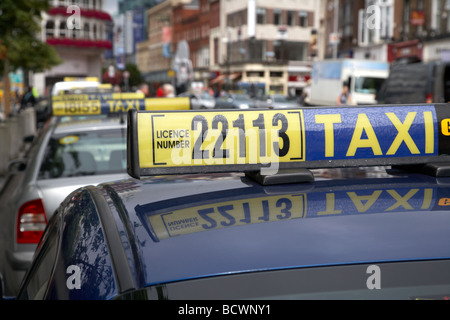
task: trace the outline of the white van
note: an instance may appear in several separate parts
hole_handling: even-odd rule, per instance
[[[376,94],[389,75],[389,63],[367,60],[341,59],[343,60],[327,60],[314,62],[312,72],[310,97],[307,101],[308,105],[327,106],[335,106],[338,95],[342,92],[343,83],[347,83],[349,87],[349,92],[354,103],[358,105],[367,105],[376,104]]]

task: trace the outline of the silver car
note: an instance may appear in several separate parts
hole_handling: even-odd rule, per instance
[[[5,290],[8,295],[16,294],[21,281],[31,261],[38,242],[43,232],[47,222],[64,198],[72,191],[82,186],[89,185],[95,185],[105,182],[129,177],[126,173],[126,123],[117,117],[109,117],[105,115],[101,116],[52,118],[44,127],[24,159],[19,159],[10,163],[9,172],[0,195],[0,276],[7,280],[8,286]]]
[[[257,107],[258,108],[281,109],[296,108],[300,107],[300,104],[293,98],[280,94],[274,94],[263,97],[262,99],[258,99],[256,103]]]
[[[215,102],[216,104],[215,98],[208,93],[206,92],[197,93],[191,92],[187,92],[177,95],[180,97],[189,97],[191,102],[192,109],[213,109],[215,106]]]
[[[247,109],[254,108],[255,106],[254,101],[249,95],[245,94],[238,94],[233,93],[229,94],[226,94],[217,98],[216,99],[215,109]]]

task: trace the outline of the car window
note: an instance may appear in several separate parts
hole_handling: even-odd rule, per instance
[[[355,92],[357,93],[372,94],[376,94],[377,92],[381,87],[384,81],[385,80],[381,78],[363,77],[357,77],[355,80]]]
[[[51,138],[47,146],[44,159],[40,169],[39,179],[50,179],[64,177],[69,177],[87,175],[93,175],[124,172],[126,169],[126,130],[116,129],[118,130],[104,130],[90,131],[60,135],[56,135]]]
[[[183,281],[149,287],[140,291],[128,292],[116,298],[125,300],[138,299],[155,300],[159,299],[180,300],[188,298],[194,300],[213,299],[226,300],[230,299],[243,300],[305,300],[325,299],[329,300],[340,299],[351,300],[387,299],[416,300],[443,299],[447,298],[450,287],[450,277],[448,272],[449,260],[440,261],[424,261],[370,265],[349,265],[279,270],[248,273]],[[374,276],[372,271],[374,267],[383,272],[382,279],[377,280]],[[379,281],[383,284],[379,287],[375,287]]]

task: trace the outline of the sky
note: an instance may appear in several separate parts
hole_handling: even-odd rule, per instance
[[[116,13],[117,13],[118,9],[118,0],[104,0],[103,3],[103,10],[107,12],[112,16]]]

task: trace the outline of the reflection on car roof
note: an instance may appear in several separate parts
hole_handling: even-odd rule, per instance
[[[448,242],[450,218],[445,199],[450,199],[449,179],[442,179],[438,182],[436,178],[421,175],[395,176],[387,178],[338,179],[317,181],[313,184],[262,186],[240,175],[208,175],[197,177],[175,176],[146,178],[141,181],[129,180],[105,186],[109,194],[115,194],[116,207],[125,207],[131,225],[135,226],[134,232],[139,239],[139,249],[142,253],[146,284],[154,284],[229,273],[304,267],[362,263],[369,261],[381,262],[449,258],[449,251],[441,244]],[[261,256],[262,246],[265,254]]]

